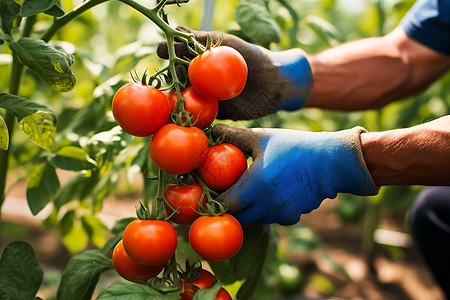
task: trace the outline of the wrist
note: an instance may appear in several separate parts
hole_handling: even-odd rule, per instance
[[[312,78],[312,69],[307,54],[302,50],[298,48],[277,52],[271,52],[270,57],[274,65],[280,71],[280,81],[288,83],[283,93],[283,98],[282,102],[278,104],[278,109],[290,111],[296,110],[301,108],[309,97],[313,81]]]
[[[335,147],[336,153],[332,154],[336,158],[335,169],[336,173],[334,173],[332,180],[336,184],[333,184],[336,192],[349,193],[356,195],[377,195],[379,187],[375,183],[371,175],[364,159],[361,143],[361,134],[367,132],[363,127],[354,127],[354,128],[337,132],[337,145]]]

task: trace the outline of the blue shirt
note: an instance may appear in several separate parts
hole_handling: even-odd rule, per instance
[[[405,16],[401,22],[400,25],[405,31],[407,35],[419,42],[439,52],[446,54],[450,54],[450,0],[418,0],[411,9]]]

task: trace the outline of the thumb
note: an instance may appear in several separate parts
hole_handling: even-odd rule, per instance
[[[252,156],[254,160],[262,151],[260,148],[260,142],[262,137],[266,134],[264,130],[258,129],[238,128],[229,126],[220,123],[215,125],[212,129],[212,134],[214,139],[224,138],[223,142],[232,144],[236,146],[240,149],[246,154]]]

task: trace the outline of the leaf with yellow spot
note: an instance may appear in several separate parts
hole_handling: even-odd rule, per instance
[[[64,52],[48,44],[42,40],[28,37],[24,37],[10,43],[9,46],[23,64],[32,70],[44,80],[55,90],[61,92],[66,92],[72,90],[76,82],[76,78],[72,71],[71,67],[74,61],[73,55]]]
[[[8,129],[1,115],[0,118],[0,149],[5,150],[7,150],[9,146],[9,134]]]

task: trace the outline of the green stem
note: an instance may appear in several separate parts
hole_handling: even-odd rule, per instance
[[[7,111],[6,111],[4,115],[4,120],[7,128],[9,132],[9,146],[8,150],[4,151],[0,151],[0,211],[6,197],[6,188],[7,174],[9,166],[9,160],[10,150],[12,146],[12,138],[14,133],[15,117]],[[24,66],[13,52],[12,57],[13,57],[10,76],[9,91],[10,94],[17,95],[19,94],[21,81],[22,81]],[[36,16],[26,17],[25,21],[22,36],[26,37],[30,36],[34,25],[36,21]],[[1,219],[1,212],[0,214],[0,221]]]

